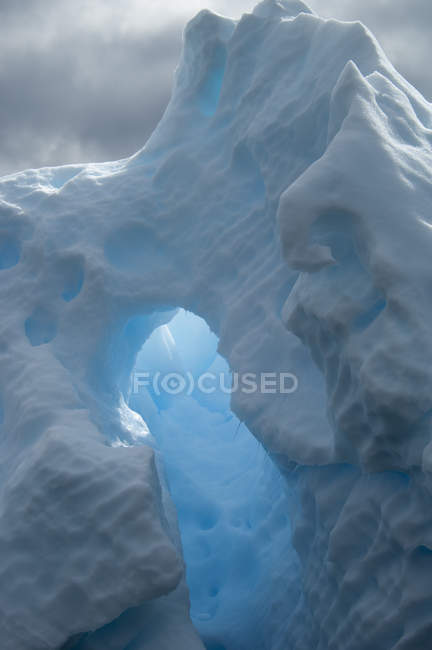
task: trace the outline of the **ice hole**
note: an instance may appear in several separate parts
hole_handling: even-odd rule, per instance
[[[220,42],[216,42],[213,47],[213,55],[212,60],[207,71],[207,75],[203,81],[198,96],[199,102],[199,106],[203,114],[209,117],[213,116],[217,109],[222,88],[225,71],[227,54],[225,45]]]
[[[261,650],[267,646],[269,634],[283,639],[283,631],[287,625],[286,604],[292,599],[294,609],[297,598],[297,559],[292,547],[289,513],[292,495],[285,480],[259,442],[231,411],[229,390],[233,380],[227,363],[217,352],[218,339],[202,319],[180,309],[170,322],[155,329],[138,354],[134,370],[129,406],[143,417],[160,450],[169,489],[177,511],[191,602],[191,618],[207,649],[242,650]]]

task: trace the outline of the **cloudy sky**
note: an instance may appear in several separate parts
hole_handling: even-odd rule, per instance
[[[168,100],[173,72],[179,56],[182,31],[188,19],[204,7],[235,18],[254,7],[254,0],[82,0],[0,0],[0,175],[29,167],[74,162],[113,160],[129,155],[142,146],[157,122]],[[432,101],[432,77],[430,73],[432,9],[432,0],[310,0],[308,4],[320,14],[347,20],[360,19],[372,29],[395,65],[428,99]]]

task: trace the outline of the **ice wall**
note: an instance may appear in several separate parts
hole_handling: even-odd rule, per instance
[[[302,563],[301,595],[283,640],[269,640],[268,649],[403,650],[429,647],[432,574],[430,391],[431,346],[428,272],[431,246],[431,107],[393,68],[371,34],[360,24],[320,19],[299,2],[267,0],[237,22],[203,11],[188,26],[170,105],[150,141],[133,158],[113,163],[30,170],[0,180],[0,289],[3,308],[0,329],[0,484],[0,630],[4,650],[43,650],[80,642],[81,635],[96,629],[103,648],[155,649],[203,647],[188,619],[183,566],[175,518],[146,424],[125,406],[124,394],[137,351],[155,328],[169,320],[170,309],[182,307],[202,316],[220,339],[219,349],[234,372],[293,372],[299,377],[299,390],[291,395],[235,394],[231,407],[295,485],[300,506],[293,518],[294,544]]]

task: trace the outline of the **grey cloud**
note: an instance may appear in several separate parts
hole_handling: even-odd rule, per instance
[[[48,26],[45,15],[41,29],[42,47],[37,40],[18,42],[18,34],[24,31],[22,23],[16,26],[17,40],[12,39],[11,24],[19,15],[11,10],[1,23],[0,40],[0,174],[28,167],[79,161],[117,159],[131,154],[143,144],[154,128],[169,97],[174,69],[180,53],[182,24],[169,24],[160,32],[149,36],[131,35],[124,39],[120,33],[100,34],[71,28],[48,39],[42,28]],[[7,21],[9,30],[6,39],[1,39],[1,34]],[[1,47],[2,40],[8,42],[8,47]],[[0,11],[0,21],[3,17],[3,7]]]

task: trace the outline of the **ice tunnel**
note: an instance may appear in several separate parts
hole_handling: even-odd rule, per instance
[[[129,406],[143,417],[160,452],[168,487],[177,510],[191,603],[191,619],[208,650],[258,650],[264,647],[270,633],[266,628],[269,612],[290,598],[295,599],[298,570],[296,556],[292,547],[289,514],[293,495],[291,489],[262,446],[230,410],[230,396],[235,387],[227,362],[217,353],[217,339],[202,318],[180,309],[170,321],[154,330],[139,352],[132,376]]]

